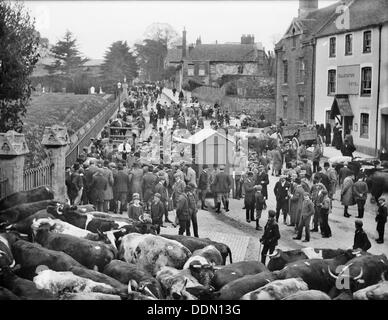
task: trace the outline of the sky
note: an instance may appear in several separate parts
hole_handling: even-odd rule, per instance
[[[194,43],[199,35],[203,43],[212,43],[239,42],[242,34],[253,34],[256,42],[261,42],[266,50],[273,50],[273,44],[282,37],[294,17],[298,15],[299,2],[294,0],[272,1],[142,1],[131,1],[25,1],[24,3],[31,16],[36,19],[36,29],[53,44],[64,36],[66,30],[70,30],[78,40],[79,49],[84,56],[93,59],[102,59],[108,47],[114,42],[119,40],[126,41],[130,46],[144,38],[144,33],[148,26],[155,22],[168,23],[181,35],[184,26],[187,32],[187,44]],[[325,7],[337,1],[319,0],[319,7]]]

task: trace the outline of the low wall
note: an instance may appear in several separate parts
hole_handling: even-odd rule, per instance
[[[192,96],[197,98],[200,102],[209,104],[213,105],[217,102],[221,105],[223,109],[227,110],[230,112],[239,112],[243,110],[247,110],[251,114],[263,114],[268,121],[275,122],[276,117],[275,110],[275,98],[245,98],[238,96],[226,96],[224,88],[204,87],[199,87],[192,91]]]
[[[221,101],[225,96],[225,90],[221,88],[209,87],[208,87],[202,86],[204,87],[199,87],[193,90],[192,92],[192,96],[198,98],[199,101],[213,105],[217,102],[220,103]]]
[[[268,120],[274,124],[276,116],[275,111],[275,99],[253,98],[246,98],[226,96],[221,100],[222,107],[232,113],[237,112],[241,112],[239,111],[246,110],[250,114],[263,114],[267,120]]]

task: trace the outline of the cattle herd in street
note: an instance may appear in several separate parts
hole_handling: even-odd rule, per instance
[[[157,235],[151,223],[135,221],[114,214],[98,213],[92,205],[72,206],[55,201],[53,192],[44,186],[31,190],[12,194],[0,201],[0,296],[0,300],[157,300],[161,299],[176,300],[305,300],[354,299],[361,300],[388,299],[388,260],[386,255],[374,255],[360,250],[324,249],[305,248],[291,251],[274,250],[267,265],[257,261],[241,261],[233,263],[231,250],[227,245],[206,239],[179,235]]]

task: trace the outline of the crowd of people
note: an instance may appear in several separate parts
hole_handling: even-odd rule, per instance
[[[323,154],[318,144],[313,145],[313,151],[310,157],[303,142],[297,151],[292,147],[290,142],[281,143],[273,150],[265,151],[250,158],[247,170],[241,172],[235,171],[234,175],[227,173],[224,165],[214,165],[212,170],[205,164],[199,173],[191,164],[183,162],[168,164],[145,164],[140,161],[140,150],[142,143],[153,138],[144,136],[145,127],[149,125],[155,129],[173,119],[173,128],[184,128],[194,131],[203,128],[204,120],[210,117],[214,127],[225,127],[230,121],[229,115],[217,105],[210,109],[201,105],[194,99],[188,104],[179,103],[163,104],[159,100],[161,92],[160,88],[141,88],[131,92],[128,102],[124,103],[125,111],[119,114],[115,121],[119,121],[118,129],[133,125],[142,129],[139,135],[134,134],[120,146],[114,143],[106,127],[101,134],[101,139],[95,139],[91,147],[83,150],[77,162],[70,168],[66,168],[66,183],[69,200],[72,205],[93,203],[98,211],[127,214],[130,219],[153,222],[159,234],[161,227],[168,223],[179,227],[179,234],[199,236],[197,214],[199,209],[208,210],[206,199],[210,193],[213,197],[215,211],[220,215],[222,207],[227,213],[230,209],[229,198],[231,191],[236,199],[244,198],[244,206],[247,223],[255,222],[257,231],[264,231],[260,241],[264,246],[260,254],[264,263],[267,253],[273,253],[280,237],[278,223],[282,213],[284,224],[294,228],[294,240],[301,240],[304,231],[304,242],[310,242],[310,232],[320,232],[325,239],[333,235],[328,221],[332,208],[332,202],[338,186],[341,190],[341,202],[344,207],[344,217],[350,217],[348,206],[357,205],[358,213],[356,223],[355,248],[369,249],[367,236],[362,230],[362,222],[368,189],[364,176],[355,177],[353,172],[345,165],[338,173],[329,162],[322,162]],[[376,219],[379,236],[376,243],[383,243],[387,211],[384,199],[380,199],[378,213]],[[276,200],[276,208],[268,210],[268,220],[263,228],[260,224],[262,212],[268,208],[267,201],[272,192]],[[270,174],[279,178],[273,190],[268,190]],[[176,219],[171,221],[168,214],[175,209]],[[150,109],[148,124],[143,114]],[[346,138],[344,146],[353,142]],[[102,139],[108,140],[105,144],[100,143]],[[314,225],[310,231],[310,222]]]
[[[329,224],[329,217],[332,211],[332,204],[337,188],[340,188],[340,201],[344,208],[344,217],[348,218],[351,216],[348,211],[349,206],[357,205],[358,213],[355,223],[356,229],[354,247],[368,250],[371,246],[366,234],[362,229],[364,213],[368,190],[365,176],[361,173],[357,176],[346,164],[338,171],[327,161],[322,162],[323,155],[318,145],[313,145],[313,151],[309,158],[306,152],[306,146],[302,144],[298,150],[293,150],[288,142],[271,151],[264,150],[262,155],[249,162],[247,171],[236,177],[236,188],[235,198],[244,197],[244,208],[246,212],[246,219],[248,223],[255,221],[257,230],[261,230],[260,221],[262,210],[266,208],[266,200],[268,196],[269,175],[272,167],[272,175],[280,177],[273,188],[273,194],[276,200],[276,210],[268,210],[269,218],[265,230],[270,227],[272,236],[265,232],[263,233],[268,235],[263,238],[265,243],[261,261],[265,261],[267,251],[273,252],[280,236],[275,226],[279,221],[281,212],[284,224],[294,228],[295,235],[293,240],[302,240],[303,230],[305,234],[303,242],[310,242],[310,232],[320,232],[323,238],[328,238],[333,235]],[[387,218],[387,209],[384,198],[380,198],[376,217],[378,237],[375,241],[379,244],[384,243],[384,231]],[[256,209],[256,216],[253,215]],[[310,223],[313,227],[310,230]]]

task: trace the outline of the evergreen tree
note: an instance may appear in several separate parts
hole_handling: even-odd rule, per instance
[[[138,73],[138,65],[135,57],[128,46],[126,41],[124,42],[120,41],[116,41],[109,47],[105,54],[104,61],[102,65],[102,76],[104,87],[109,89],[116,86],[117,82],[122,82],[125,76],[128,82],[137,77]]]
[[[39,57],[38,50],[40,39],[40,35],[35,29],[34,24],[27,12],[25,12],[23,4],[19,3],[14,4],[0,0],[0,132],[5,132],[9,130],[14,130],[21,133],[23,124],[22,117],[25,116],[26,110],[30,97],[32,87],[29,78]]]
[[[77,45],[77,40],[70,31],[66,31],[66,32],[62,40],[59,40],[51,49],[51,54],[55,60],[53,64],[46,67],[50,73],[56,73],[58,72],[67,76],[73,78],[76,73],[83,64],[90,59],[82,58]]]

